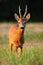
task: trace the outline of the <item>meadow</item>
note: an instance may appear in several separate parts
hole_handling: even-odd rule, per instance
[[[14,23],[0,23],[0,65],[43,65],[43,23],[27,23],[24,34],[25,42],[23,46],[22,54],[19,58],[14,52],[14,50],[12,51],[12,55],[10,56],[9,44],[8,37],[8,33],[10,26]]]

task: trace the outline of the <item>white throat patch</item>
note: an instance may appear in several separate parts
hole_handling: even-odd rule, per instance
[[[20,27],[24,27],[24,25],[19,24]]]

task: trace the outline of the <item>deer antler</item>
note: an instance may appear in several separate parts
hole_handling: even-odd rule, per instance
[[[25,12],[23,16],[23,19],[26,15],[27,11],[27,6],[26,4]]]
[[[21,19],[21,10],[19,5],[19,13]]]

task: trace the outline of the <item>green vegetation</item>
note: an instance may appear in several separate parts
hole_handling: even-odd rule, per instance
[[[2,65],[2,64],[5,65],[43,65],[43,50],[41,49],[32,48],[28,50],[24,49],[23,50],[22,55],[19,57],[16,56],[13,50],[11,57],[9,54],[10,54],[9,49],[5,48],[7,49],[1,49],[0,52],[0,65]],[[4,63],[5,64],[3,64],[3,63]]]
[[[4,36],[0,36],[0,44],[7,44],[8,42],[8,38],[5,34]]]
[[[39,33],[26,33],[25,35],[25,39],[26,41],[35,42],[40,41],[38,42],[43,42],[43,32]]]

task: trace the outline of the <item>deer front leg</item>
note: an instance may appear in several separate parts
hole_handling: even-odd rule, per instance
[[[17,47],[16,42],[13,46],[15,55],[17,55]]]
[[[19,57],[21,55],[22,51],[22,47],[20,45],[17,49],[18,55]]]

